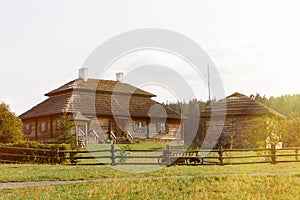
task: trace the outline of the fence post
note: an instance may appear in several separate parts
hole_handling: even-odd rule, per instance
[[[171,164],[171,157],[170,146],[168,145],[166,145],[166,164],[167,166],[171,166],[172,162]]]
[[[276,164],[276,146],[273,144],[271,144],[271,164]]]
[[[58,164],[60,161],[59,148],[60,147],[56,147],[56,151],[55,149],[56,153],[56,163]]]
[[[111,161],[113,162],[110,164],[114,166],[116,164],[115,161],[115,147],[113,143],[111,146]]]
[[[298,149],[295,149],[295,155],[296,153],[295,158],[297,162],[298,160]]]
[[[219,151],[219,161],[221,166],[225,165],[224,164],[223,158],[224,160],[223,155],[223,150],[222,146],[220,146]]]

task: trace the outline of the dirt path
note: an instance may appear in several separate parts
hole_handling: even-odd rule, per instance
[[[14,182],[0,183],[0,189],[7,189],[22,188],[36,186],[58,185],[74,184],[78,183],[82,183],[103,182],[110,181],[135,180],[142,180],[157,179],[168,178],[172,179],[187,178],[191,178],[200,177],[198,176],[170,176],[166,177],[151,177],[133,178],[127,177],[129,178],[107,178],[103,179],[85,180],[64,181],[48,181],[28,182]],[[291,175],[300,174],[300,172],[258,172],[260,173],[255,173],[247,174],[245,175],[252,176],[256,176],[277,175]],[[206,175],[200,175],[203,177],[214,177],[219,176],[217,177],[223,176],[221,177],[228,176],[237,176],[242,174],[208,174]]]

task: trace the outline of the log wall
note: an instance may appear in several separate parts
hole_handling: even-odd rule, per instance
[[[157,131],[157,123],[162,121],[157,120],[147,124],[149,120],[145,119],[136,119],[134,120],[126,120],[122,128],[123,130],[127,130],[136,138],[140,138],[144,139],[151,138],[160,139],[181,140],[183,139],[183,135],[181,126],[179,122],[175,121],[171,121],[171,120],[167,122],[168,126],[168,131],[163,133]],[[58,129],[58,125],[60,118],[59,116],[53,116],[49,117],[45,117],[36,119],[24,120],[23,121],[24,126],[23,131],[25,135],[25,139],[33,141],[46,142],[55,142],[57,136],[62,132]],[[89,130],[95,130],[97,134],[101,134],[104,138],[106,133],[113,129],[112,128],[113,121],[112,119],[103,117],[104,118],[96,118],[92,119],[89,125]],[[144,130],[140,132],[134,131],[133,127],[135,122],[141,122],[145,125]],[[46,129],[42,132],[42,123],[46,123]],[[30,130],[28,133],[25,129],[28,124],[30,126]]]
[[[233,148],[249,148],[250,144],[248,140],[247,139],[247,132],[252,128],[253,124],[253,119],[258,116],[247,116],[238,115],[236,116],[226,116],[224,124],[223,125],[222,120],[219,120],[211,121],[210,118],[201,118],[202,128],[203,136],[206,136],[209,128],[210,133],[212,133],[216,132],[221,129],[222,131],[217,143],[217,146],[229,147],[230,145],[230,135],[234,133]]]
[[[59,123],[60,117],[58,116],[52,116],[50,117],[44,117],[36,119],[23,120],[23,131],[26,139],[33,141],[48,142],[52,142],[56,140],[56,137],[60,134]],[[44,126],[44,130],[42,130],[42,126]]]

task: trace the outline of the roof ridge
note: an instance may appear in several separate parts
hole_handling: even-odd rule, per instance
[[[226,113],[231,115],[236,114],[244,115],[267,114],[272,114],[278,116],[282,118],[286,117],[277,111],[267,106],[253,98],[247,96],[243,94],[236,92],[235,93],[217,101],[210,105],[206,107],[201,111],[201,115],[204,116],[210,116],[213,108],[215,112],[219,112],[224,113],[222,112],[225,108]],[[224,107],[221,106],[223,105]]]
[[[249,97],[241,93],[238,92],[235,92],[232,94],[226,97],[226,98],[231,98],[231,97]],[[249,98],[250,98],[250,97]]]
[[[76,90],[90,90],[102,92],[111,92],[132,93],[135,95],[140,95],[152,97],[153,97],[157,96],[149,92],[143,90],[128,83],[121,82],[112,80],[100,79],[92,79],[90,78],[86,81],[85,81],[81,79],[75,79],[45,94],[45,96],[52,96],[69,91]],[[114,87],[120,83],[120,87],[116,88]]]

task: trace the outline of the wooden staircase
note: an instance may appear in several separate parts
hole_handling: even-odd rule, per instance
[[[104,141],[104,137],[101,135],[97,134],[95,130],[90,130],[88,133],[87,139],[87,143],[90,144],[98,144],[103,142]]]
[[[116,144],[130,144],[134,143],[134,139],[132,135],[129,131],[126,130],[122,132],[123,133],[117,136],[111,131],[111,135],[112,137],[110,138],[113,138],[113,143]]]
[[[109,134],[107,139],[104,135],[98,134],[97,134],[95,130],[90,130],[87,135],[82,131],[81,136],[81,140],[79,140],[80,147],[84,147],[89,144],[109,143],[112,142],[115,144],[130,144],[134,143],[134,139],[132,135],[129,131],[125,130],[126,131],[122,131],[122,133],[117,135],[112,131],[111,130]],[[86,143],[84,140],[85,136],[86,138]]]

